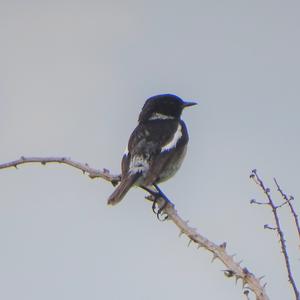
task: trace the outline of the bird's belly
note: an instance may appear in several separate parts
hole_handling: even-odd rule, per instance
[[[159,176],[157,183],[163,182],[169,179],[175,175],[175,174],[180,168],[185,157],[187,148],[185,146],[179,157],[174,157],[170,162],[166,168],[162,170],[161,174]]]

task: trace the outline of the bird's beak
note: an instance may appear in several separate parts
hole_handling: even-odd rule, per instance
[[[183,105],[184,108],[196,105],[198,104],[195,102],[184,102]]]

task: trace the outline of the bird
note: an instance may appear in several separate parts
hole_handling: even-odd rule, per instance
[[[186,108],[196,105],[198,103],[185,101],[173,94],[160,94],[148,98],[143,106],[138,119],[138,124],[130,136],[129,141],[122,159],[121,166],[122,171],[120,182],[108,199],[108,205],[114,205],[119,203],[133,186],[142,187],[148,191],[155,186],[157,191],[161,193],[158,184],[167,180],[173,176],[179,169],[185,156],[189,139],[187,128],[184,122],[181,118],[182,111]]]

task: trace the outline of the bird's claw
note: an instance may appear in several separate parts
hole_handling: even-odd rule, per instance
[[[168,214],[167,216],[164,212],[164,208],[165,209],[168,203],[170,203],[170,201],[165,199],[160,193],[157,193],[153,201],[152,208],[153,213],[154,213],[159,221],[164,221],[168,219]],[[164,202],[163,204],[158,203],[159,198],[160,199],[163,198]]]
[[[156,215],[158,220],[160,221],[164,221],[168,219],[168,216],[164,211],[167,206],[168,205],[175,206],[160,189],[157,185],[154,185],[156,191],[153,191],[153,190],[146,187],[141,187],[148,192],[151,196],[145,198],[151,201],[152,201],[152,210],[155,215]]]

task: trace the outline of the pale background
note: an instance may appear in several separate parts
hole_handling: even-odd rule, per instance
[[[181,170],[173,179],[161,186],[175,204],[181,215],[215,243],[227,242],[229,252],[244,260],[243,264],[258,276],[266,275],[268,294],[272,300],[293,299],[286,277],[283,261],[274,232],[262,229],[265,223],[273,224],[268,208],[251,206],[248,201],[253,197],[263,200],[257,188],[249,179],[250,170],[256,167],[272,189],[272,176],[277,178],[286,192],[296,197],[295,207],[300,211],[299,157],[300,63],[300,1],[253,0],[248,1],[29,1],[0,0],[0,7],[0,162],[6,162],[22,156],[67,156],[98,168],[107,168],[115,173],[119,173],[121,156],[145,99],[155,94],[172,92],[187,100],[197,100],[199,105],[184,112],[183,117],[188,126],[191,138],[187,157]],[[219,263],[210,264],[211,254],[192,245],[187,249],[187,238],[178,238],[178,231],[172,223],[160,223],[154,216],[142,190],[133,189],[119,206],[108,208],[105,201],[113,189],[112,185],[101,180],[91,180],[70,167],[55,165],[26,165],[17,170],[9,169],[0,171],[0,299],[10,300],[115,299],[243,299],[240,282],[236,288],[233,279],[225,279],[221,271],[225,268]],[[288,231],[287,239],[296,281],[300,282],[300,257],[297,240],[287,210],[283,209],[282,219]]]

